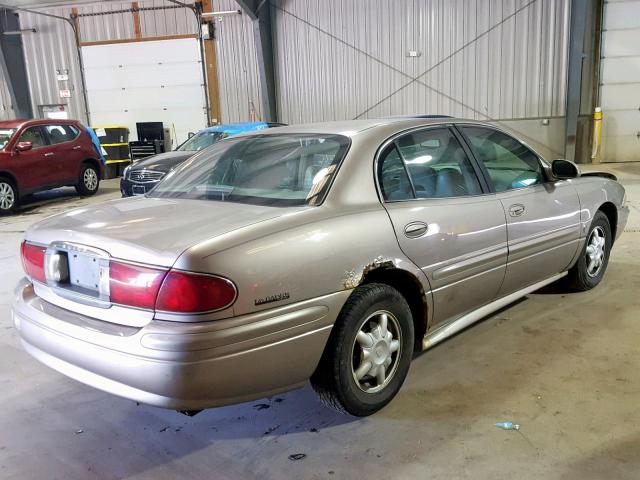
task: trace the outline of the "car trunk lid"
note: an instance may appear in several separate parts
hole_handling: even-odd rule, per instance
[[[192,245],[307,207],[284,208],[201,200],[163,199],[141,197],[113,201],[78,209],[43,220],[28,230],[26,236],[28,242],[49,247],[48,256],[59,249],[68,259],[69,266],[82,274],[76,273],[70,276],[80,281],[77,286],[64,284],[62,288],[48,281],[46,285],[36,285],[36,293],[48,301],[64,308],[107,321],[129,325],[142,326],[152,319],[154,312],[139,312],[124,316],[121,307],[111,306],[99,280],[105,261],[114,260],[165,268],[170,268],[184,251]],[[96,301],[91,301],[92,294]]]

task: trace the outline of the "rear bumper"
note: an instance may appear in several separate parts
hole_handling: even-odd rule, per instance
[[[85,317],[49,304],[35,295],[31,284],[24,279],[17,288],[13,306],[13,319],[26,351],[48,366],[76,380],[113,394],[155,406],[183,410],[194,410],[251,400],[295,388],[305,383],[317,366],[336,317],[349,292],[341,292],[255,314],[210,322],[188,323],[153,321],[141,328],[121,326]]]

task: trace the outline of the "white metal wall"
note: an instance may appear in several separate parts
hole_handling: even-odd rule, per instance
[[[185,38],[131,43],[106,44],[82,47],[88,100],[90,107],[92,126],[128,125],[131,140],[141,140],[136,134],[136,122],[162,121],[166,128],[170,128],[174,147],[187,140],[189,132],[195,132],[205,127],[207,122],[200,55],[198,40],[193,38]]]
[[[604,162],[640,161],[640,1],[636,0],[628,1],[609,1],[605,3],[601,79],[601,105],[603,109],[603,141],[601,157]]]

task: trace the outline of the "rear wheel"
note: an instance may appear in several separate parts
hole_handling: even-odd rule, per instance
[[[401,387],[408,372],[413,351],[414,333],[411,311],[404,297],[395,289],[387,285],[374,283],[358,287],[345,304],[337,320],[319,366],[311,379],[312,384],[321,399],[332,408],[358,416],[365,416],[375,413],[391,401]]]
[[[594,217],[589,230],[586,241],[579,258],[574,266],[569,273],[569,283],[572,288],[579,291],[584,291],[589,290],[598,285],[604,276],[608,263],[612,240],[611,228],[607,217],[603,212],[597,211]]]
[[[95,166],[88,164],[84,164],[81,169],[80,173],[79,180],[75,187],[78,193],[83,196],[91,196],[97,192],[99,185],[99,173]]]
[[[0,214],[5,214],[12,213],[18,205],[18,192],[14,184],[9,180],[5,178],[0,178]]]

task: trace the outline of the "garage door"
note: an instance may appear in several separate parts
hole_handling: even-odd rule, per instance
[[[125,125],[129,127],[132,140],[136,140],[136,122],[163,122],[165,127],[171,129],[175,145],[187,139],[188,132],[194,132],[206,126],[206,110],[199,45],[197,39],[174,39],[168,40],[85,46],[82,50],[91,123],[96,126]]]
[[[605,5],[601,83],[601,104],[604,112],[603,133],[602,161],[609,162],[640,161],[640,0],[631,1],[608,1]]]

